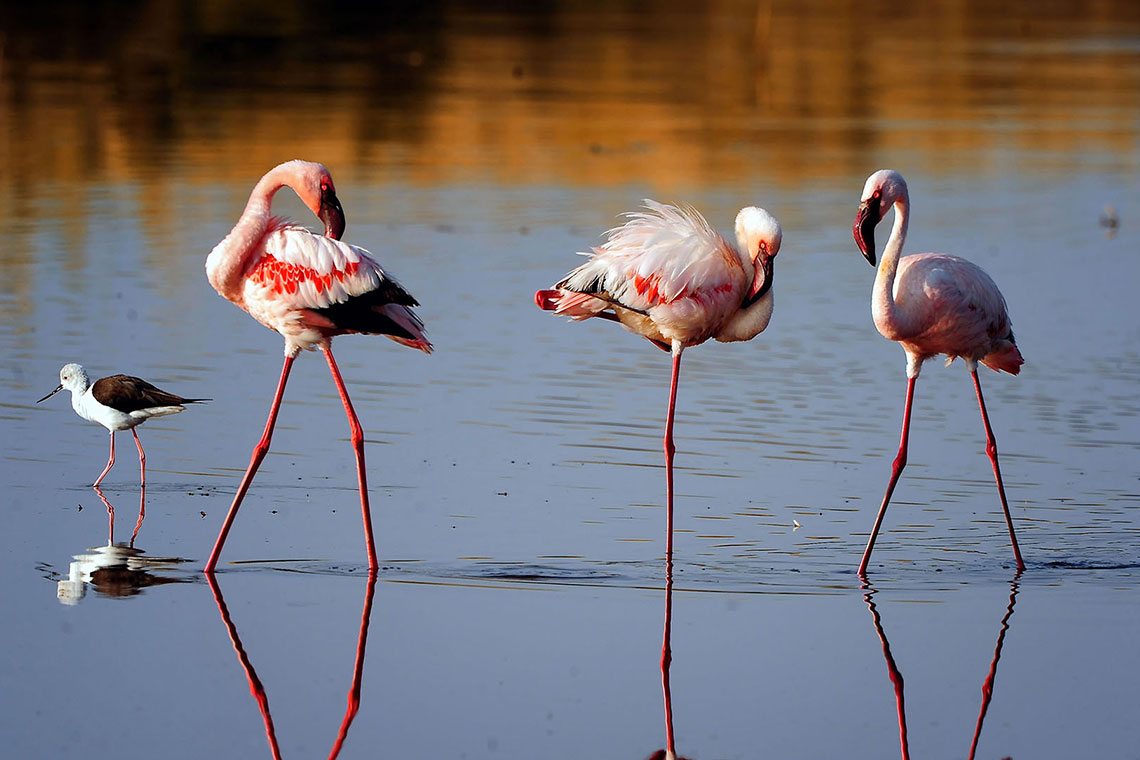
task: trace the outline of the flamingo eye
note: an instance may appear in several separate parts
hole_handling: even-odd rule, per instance
[[[875,190],[873,194],[873,198],[878,199],[880,199],[882,194],[880,190]]]
[[[767,254],[769,250],[769,247],[767,241],[760,241],[759,248],[760,252]]]

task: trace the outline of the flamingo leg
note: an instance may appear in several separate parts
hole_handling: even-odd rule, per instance
[[[370,570],[377,571],[378,565],[374,542],[368,495],[363,444],[364,434],[350,400],[338,367],[328,347],[322,347],[332,375],[343,403],[351,432],[351,441],[355,454],[361,502],[363,524]]]
[[[900,447],[892,466],[892,474],[879,510],[863,556],[858,571],[859,576],[865,576],[868,563],[888,505],[899,478],[907,462],[907,453],[912,406],[916,377],[909,377],[908,382],[901,436]]]
[[[668,413],[665,434],[663,444],[666,462],[667,504],[667,534],[666,559],[671,561],[673,550],[673,509],[674,497],[673,474],[673,464],[675,449],[673,435],[675,408],[680,362],[683,348],[679,343],[675,343],[672,350],[673,358]]]
[[[99,486],[102,481],[115,463],[115,431],[110,431],[110,451],[109,460],[105,468],[92,485],[95,486]]]
[[[261,463],[269,449],[271,438],[287,381],[295,356],[286,355],[277,388],[262,438],[253,450],[250,463],[236,493],[228,513],[224,521],[212,552],[204,569],[205,573],[210,574],[214,572],[221,551],[241,503]]]
[[[996,439],[991,428],[976,368],[971,370],[971,372],[987,437],[987,445],[986,450],[992,465],[1003,510],[1016,560],[1017,570],[1022,571],[1025,567],[1016,537],[1013,522],[1007,501],[999,466]]]
[[[265,732],[273,760],[280,760],[281,756],[266,691],[242,645],[238,632],[227,607],[219,585],[212,572],[207,572],[205,576],[219,610],[233,647],[247,678],[251,695],[256,699],[262,717]]]
[[[329,755],[329,760],[334,760],[339,755],[349,729],[358,711],[360,703],[363,669],[370,617],[375,586],[378,576],[376,570],[370,570],[368,576],[365,599],[357,645],[352,682],[348,693],[346,709],[337,737]]]
[[[864,596],[864,600],[867,604],[872,614],[875,628],[881,643],[888,668],[888,674],[893,685],[896,697],[901,754],[902,760],[910,760],[905,710],[904,685],[904,679],[896,664],[890,649],[890,646],[881,622],[881,617],[872,598],[878,592],[865,583],[864,588],[867,592]]]
[[[140,483],[141,487],[145,487],[145,463],[146,459],[141,442],[134,427],[130,429],[135,441],[139,454],[140,463],[141,481]]]
[[[673,580],[672,573],[672,561],[670,557],[666,562],[665,615],[663,633],[663,640],[660,664],[662,679],[662,687],[666,729],[666,757],[676,757],[670,682],[671,650],[671,601]]]

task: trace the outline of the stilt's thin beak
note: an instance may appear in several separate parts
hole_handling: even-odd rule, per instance
[[[879,205],[879,197],[873,197],[862,202],[858,210],[853,227],[853,235],[856,242],[864,256],[873,267],[876,263],[876,257],[874,237],[874,229],[880,220]]]
[[[773,283],[774,265],[773,257],[761,254],[755,262],[755,269],[753,281],[748,293],[741,307],[747,309],[761,299],[771,288]]]
[[[321,201],[318,216],[325,225],[325,235],[336,240],[340,239],[346,227],[346,222],[343,210],[334,190],[330,188],[322,188]]]
[[[46,400],[54,395],[64,389],[64,387],[61,383],[59,386],[50,393],[45,396],[37,401],[36,404]]]

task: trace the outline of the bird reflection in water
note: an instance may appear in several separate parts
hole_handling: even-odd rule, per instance
[[[251,693],[257,701],[263,720],[271,755],[276,760],[280,760],[281,756],[269,705],[268,696],[241,642],[236,626],[231,617],[216,577],[213,573],[207,572],[205,578],[210,587],[232,644],[248,680]],[[338,756],[349,729],[359,709],[366,644],[373,598],[378,571],[369,570],[355,658],[353,676],[347,699],[347,706],[337,736],[328,756],[330,760]]]
[[[902,760],[910,760],[907,732],[904,695],[904,681],[891,652],[889,643],[873,598],[878,591],[866,583],[862,586],[866,592],[863,597],[872,615],[875,629],[881,643],[890,678],[895,690],[898,719],[901,754]],[[969,760],[974,758],[985,718],[992,699],[997,667],[1000,658],[1006,632],[1009,628],[1009,621],[1012,615],[1019,587],[1018,579],[1021,574],[1020,569],[1010,582],[1010,595],[1005,614],[1001,621],[998,637],[988,673],[982,687],[982,701],[968,756]]]
[[[145,488],[140,489],[140,508],[129,544],[116,544],[114,538],[115,509],[98,486],[92,487],[108,512],[108,543],[104,546],[91,548],[85,553],[75,555],[69,566],[68,578],[57,580],[57,597],[62,604],[76,605],[85,597],[88,584],[103,596],[127,597],[139,594],[143,589],[151,586],[185,582],[190,579],[158,575],[151,571],[172,567],[185,561],[181,558],[167,557],[146,557],[144,551],[134,546],[145,515]]]
[[[666,558],[665,613],[663,631],[663,639],[660,663],[666,730],[666,747],[658,750],[651,754],[647,760],[687,760],[676,754],[674,737],[670,682],[671,650],[671,605],[673,578],[672,573],[672,556]]]

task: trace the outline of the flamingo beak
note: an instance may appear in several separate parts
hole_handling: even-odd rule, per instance
[[[874,229],[880,220],[879,207],[880,202],[878,198],[873,197],[862,202],[858,210],[853,227],[853,235],[856,242],[864,256],[873,267],[876,263],[876,258],[874,236]]]
[[[61,383],[59,386],[50,393],[45,396],[37,401],[36,403],[42,402],[53,396],[57,393],[64,389],[64,387]]]
[[[325,236],[334,239],[339,240],[343,234],[346,224],[344,213],[338,198],[332,188],[322,188],[320,207],[317,215],[325,225]]]
[[[761,254],[756,261],[753,282],[741,307],[747,309],[761,299],[771,288],[773,283],[774,265],[773,257]]]

